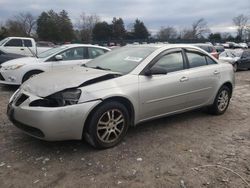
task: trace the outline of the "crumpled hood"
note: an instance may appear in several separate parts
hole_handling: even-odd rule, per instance
[[[35,76],[24,83],[21,87],[21,89],[28,92],[36,95],[40,97],[46,97],[59,91],[61,91],[65,89],[77,87],[83,84],[87,81],[107,75],[113,74],[117,75],[117,73],[109,71],[106,71],[88,68],[78,67],[77,67],[70,69],[66,69],[54,71],[46,72]]]
[[[23,58],[14,59],[6,62],[1,65],[4,66],[9,66],[19,64],[25,64],[25,65],[27,64],[38,63],[42,61],[42,59],[40,59],[33,57],[21,57]]]

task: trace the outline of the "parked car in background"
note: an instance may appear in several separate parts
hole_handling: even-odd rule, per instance
[[[247,43],[239,43],[239,45],[242,49],[243,48],[247,49],[248,47]]]
[[[19,54],[7,53],[3,50],[0,50],[0,65],[5,62],[10,60],[20,58],[20,57],[24,57],[24,56]]]
[[[225,51],[225,50],[224,46],[220,45],[216,45],[218,46],[214,46],[214,47],[216,50],[218,54],[219,54]]]
[[[33,76],[40,73],[53,70],[59,69],[70,68],[75,66],[84,64],[90,60],[99,56],[106,52],[110,51],[110,49],[103,47],[91,45],[77,44],[73,44],[69,45],[65,45],[50,49],[42,53],[37,57],[25,57],[14,60],[12,60],[2,64],[0,68],[0,83],[10,85],[19,85]]]
[[[189,45],[155,45],[143,45],[125,46],[105,54],[87,63],[83,67],[59,71],[49,72],[38,75],[25,82],[20,88],[10,99],[7,112],[10,120],[20,129],[30,135],[43,140],[68,140],[85,138],[92,146],[99,148],[107,148],[117,145],[124,137],[129,127],[152,119],[179,113],[206,106],[211,114],[222,115],[228,107],[234,86],[234,73],[231,64],[217,62],[215,58],[199,48]]]
[[[218,59],[219,55],[217,51],[216,50],[216,49],[213,45],[209,44],[201,44],[197,43],[199,44],[193,44],[193,45],[198,47],[204,50],[209,53],[217,59]]]
[[[250,50],[233,50],[229,51],[226,51],[221,54],[220,55],[219,59],[232,64],[234,68],[234,72],[235,71],[242,69],[250,69]]]
[[[51,48],[52,47],[37,47],[36,44],[35,40],[33,38],[19,37],[8,37],[0,41],[0,50],[3,50],[8,53],[13,53],[22,55],[27,56],[35,56]]]
[[[224,61],[222,62],[227,62],[233,65],[235,73],[237,70],[237,66],[236,61],[237,63],[240,58],[240,57],[236,55],[240,53],[237,53],[233,50],[227,50],[223,52],[219,55],[219,60]]]
[[[37,47],[52,47],[50,48],[57,46],[53,43],[48,41],[37,41],[36,43]]]

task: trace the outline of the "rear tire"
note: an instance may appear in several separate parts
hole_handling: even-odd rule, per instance
[[[227,109],[230,102],[231,95],[232,91],[225,85],[221,87],[216,96],[214,102],[212,106],[208,107],[208,112],[211,114],[216,115],[220,115],[224,114]]]
[[[23,76],[22,83],[23,83],[32,77],[38,74],[42,73],[42,71],[35,70],[37,71],[31,71],[27,73]]]
[[[92,113],[90,118],[86,126],[85,133],[84,133],[86,141],[94,147],[99,149],[103,149],[112,147],[118,144],[124,137],[125,136],[129,126],[129,115],[128,111],[124,105],[118,102],[108,102],[106,103],[105,103],[99,107]]]

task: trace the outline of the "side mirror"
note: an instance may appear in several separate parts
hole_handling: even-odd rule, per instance
[[[144,75],[148,76],[157,75],[163,74],[163,75],[167,74],[167,71],[165,69],[158,67],[153,67],[151,68],[146,70],[144,74]]]
[[[62,55],[56,55],[55,57],[56,61],[58,61],[63,60],[63,59]]]

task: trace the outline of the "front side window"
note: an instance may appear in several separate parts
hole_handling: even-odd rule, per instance
[[[205,55],[199,54],[200,53],[190,52],[185,53],[187,54],[187,56],[189,63],[189,67],[192,68],[198,67],[202,66],[207,65],[206,59]]]
[[[90,60],[91,59],[93,59],[99,56],[104,54],[106,51],[106,50],[98,48],[90,47],[88,47],[88,52]]]
[[[79,60],[84,59],[84,48],[83,47],[79,48],[75,48],[69,49],[57,55],[61,55],[63,59],[62,59],[63,61],[74,60]]]
[[[12,39],[6,43],[5,46],[14,47],[22,47],[23,45],[22,44],[22,40],[20,39]]]
[[[182,53],[180,52],[173,52],[175,53],[168,54],[160,58],[153,66],[154,67],[158,67],[164,69],[168,72],[172,72],[176,71],[183,70],[184,66],[183,65],[183,60]]]
[[[207,56],[206,55],[207,64],[209,65],[213,64],[217,64],[214,60]]]

